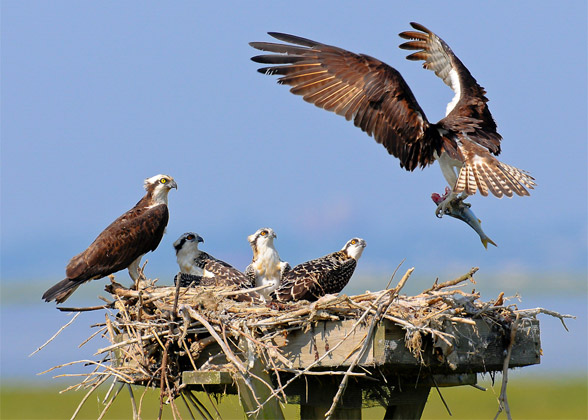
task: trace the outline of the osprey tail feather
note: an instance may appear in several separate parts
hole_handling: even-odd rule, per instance
[[[53,286],[49,289],[43,294],[42,298],[47,302],[54,300],[58,303],[62,303],[69,298],[69,296],[83,283],[66,278]]]

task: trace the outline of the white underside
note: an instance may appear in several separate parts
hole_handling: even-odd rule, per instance
[[[270,293],[277,289],[280,285],[281,279],[281,272],[285,263],[281,261],[278,252],[273,248],[268,247],[258,254],[258,259],[253,265],[255,272],[255,280],[256,286],[260,286],[271,285],[267,288],[261,290],[258,292],[268,298]]]
[[[204,276],[204,270],[194,264],[194,259],[198,256],[200,252],[197,247],[185,245],[182,249],[178,251],[176,256],[179,267],[182,273],[200,276]]]
[[[438,162],[444,177],[452,190],[455,186],[460,171],[463,165],[464,164],[460,161],[452,158],[447,155],[447,153],[442,153],[441,156],[437,157]]]

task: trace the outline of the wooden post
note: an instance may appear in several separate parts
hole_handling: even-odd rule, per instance
[[[402,392],[398,392],[398,398],[390,402],[395,405],[388,406],[383,420],[398,420],[402,419],[411,420],[417,420],[421,418],[431,387],[425,386],[420,386],[415,388],[403,389]]]
[[[300,414],[301,420],[313,420],[324,419],[327,412],[330,408],[337,392],[341,377],[336,380],[334,378],[326,376],[321,378],[311,376],[300,380],[304,382],[300,389]],[[354,382],[350,382],[337,407],[331,419],[344,420],[357,420],[361,419],[362,396],[362,389]]]
[[[260,379],[249,376],[251,388],[253,389],[255,396],[252,393],[250,387],[246,384],[244,380],[239,374],[236,381],[239,393],[240,400],[243,406],[244,411],[248,419],[284,420],[284,416],[279,403],[278,399],[274,397],[262,407],[258,414],[247,414],[258,409],[259,405],[267,400],[271,394],[270,388],[273,388],[271,377],[264,368],[260,359],[255,355],[253,355],[254,362],[250,366],[248,371]],[[245,353],[249,355],[250,349]],[[271,385],[269,389],[267,385]]]

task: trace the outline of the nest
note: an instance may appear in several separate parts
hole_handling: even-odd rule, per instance
[[[480,318],[504,332],[506,342],[521,320],[534,318],[542,312],[562,319],[571,317],[542,309],[518,310],[516,305],[508,305],[503,293],[494,299],[484,303],[477,292],[465,292],[457,287],[469,281],[474,283],[475,268],[461,277],[442,283],[435,282],[430,288],[415,296],[399,295],[413,269],[408,270],[396,287],[352,296],[340,295],[327,295],[314,302],[301,301],[287,304],[270,303],[258,305],[236,299],[243,292],[226,287],[159,287],[143,277],[137,291],[115,283],[113,275],[106,289],[113,297],[106,306],[89,308],[60,308],[73,311],[107,309],[105,322],[87,341],[100,334],[107,337],[111,344],[98,350],[95,355],[104,357],[99,361],[79,361],[94,366],[94,370],[84,375],[82,382],[67,389],[89,388],[88,395],[99,386],[109,380],[122,386],[131,384],[161,388],[161,401],[173,402],[178,396],[196,406],[201,406],[182,379],[184,371],[229,373],[235,382],[240,382],[239,393],[250,391],[258,412],[272,399],[285,399],[287,388],[303,375],[328,373],[342,378],[330,412],[334,410],[350,378],[370,375],[365,369],[361,372],[354,372],[371,343],[378,323],[389,321],[404,331],[404,344],[418,363],[425,367],[430,359],[427,352],[433,349],[435,358],[454,370],[456,361],[450,358],[458,337],[446,328],[447,323],[475,325]],[[292,333],[309,331],[322,321],[347,321],[351,327],[341,340],[326,347],[322,355],[317,352],[312,362],[296,367],[281,349]],[[345,369],[321,368],[323,362],[334,353],[360,327],[364,332],[362,338],[346,357]],[[214,392],[222,392],[232,385],[227,383],[206,388]],[[261,397],[255,384],[257,379],[265,385],[265,395]],[[255,363],[261,363],[262,370],[254,370]]]

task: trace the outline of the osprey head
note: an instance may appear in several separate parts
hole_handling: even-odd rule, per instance
[[[254,261],[257,257],[259,252],[265,249],[270,248],[274,249],[273,241],[277,236],[273,229],[269,228],[262,228],[257,230],[254,234],[248,236],[248,240],[252,248],[253,252]]]
[[[248,236],[248,240],[251,245],[258,244],[269,244],[273,243],[273,241],[277,236],[273,229],[269,228],[262,228],[258,230],[253,234]]]
[[[357,261],[361,256],[363,251],[366,246],[365,240],[358,238],[351,238],[345,245],[342,249],[347,255],[353,258]]]
[[[188,232],[181,235],[173,244],[175,250],[177,255],[181,250],[189,251],[187,250],[198,250],[198,243],[204,242],[203,238],[197,234],[192,232]]]
[[[198,234],[191,232],[187,232],[180,236],[173,244],[176,253],[176,257],[181,273],[185,273],[189,274],[202,276],[203,274],[202,269],[195,264],[194,260],[199,256],[201,252],[198,248],[198,244],[205,241]]]
[[[160,174],[149,178],[145,179],[144,184],[144,188],[150,193],[155,205],[156,204],[167,204],[167,196],[169,192],[172,188],[177,188],[177,184],[172,176]]]

